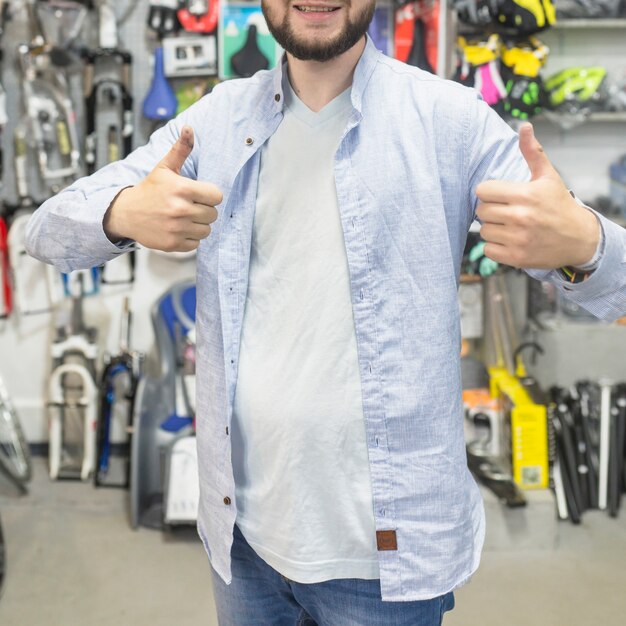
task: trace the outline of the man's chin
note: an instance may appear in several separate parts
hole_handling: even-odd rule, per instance
[[[292,40],[296,47],[302,50],[317,51],[322,51],[330,47],[334,47],[335,42],[340,39],[340,35],[328,36],[321,38],[313,34],[306,34],[308,35],[295,36]]]
[[[329,37],[322,40],[312,37],[303,37],[294,40],[286,51],[297,59],[301,60],[323,62],[330,61],[338,55],[329,57],[329,51],[335,49],[338,38]]]

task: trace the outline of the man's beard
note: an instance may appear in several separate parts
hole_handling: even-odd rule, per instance
[[[271,11],[268,7],[266,1],[262,0],[262,9],[269,31],[284,50],[298,59],[308,61],[326,62],[344,53],[354,46],[365,34],[373,17],[376,2],[372,1],[352,20],[347,20],[341,33],[332,39],[315,42],[302,41],[293,31],[290,18],[291,10],[287,11],[282,23],[278,23],[272,19]],[[347,11],[349,2],[341,8]]]

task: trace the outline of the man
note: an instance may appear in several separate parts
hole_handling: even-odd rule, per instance
[[[168,251],[197,249],[197,421],[201,496],[198,529],[211,563],[220,625],[437,625],[454,604],[452,591],[466,582],[477,568],[484,537],[484,513],[478,489],[466,466],[460,391],[457,283],[466,234],[475,214],[481,221],[487,256],[501,263],[540,270],[533,274],[553,281],[575,301],[607,320],[626,312],[625,231],[575,202],[527,126],[517,135],[468,89],[382,56],[365,36],[374,8],[373,0],[263,0],[263,10],[271,31],[286,51],[286,65],[223,85],[151,137],[150,144],[50,199],[33,216],[28,241],[30,253],[67,271],[105,262],[133,243]],[[568,266],[587,280],[567,282],[560,268]]]

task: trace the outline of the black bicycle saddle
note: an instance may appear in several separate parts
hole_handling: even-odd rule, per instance
[[[235,74],[242,77],[250,77],[259,70],[268,69],[269,65],[269,59],[263,54],[258,45],[257,38],[257,26],[252,24],[249,27],[246,41],[243,47],[231,57],[231,65]]]

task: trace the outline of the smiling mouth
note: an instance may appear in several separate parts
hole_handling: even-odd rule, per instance
[[[324,12],[328,12],[326,13],[337,11],[341,7],[326,7],[306,6],[296,5],[295,8],[301,12],[308,13],[313,12],[317,12],[319,13]]]

